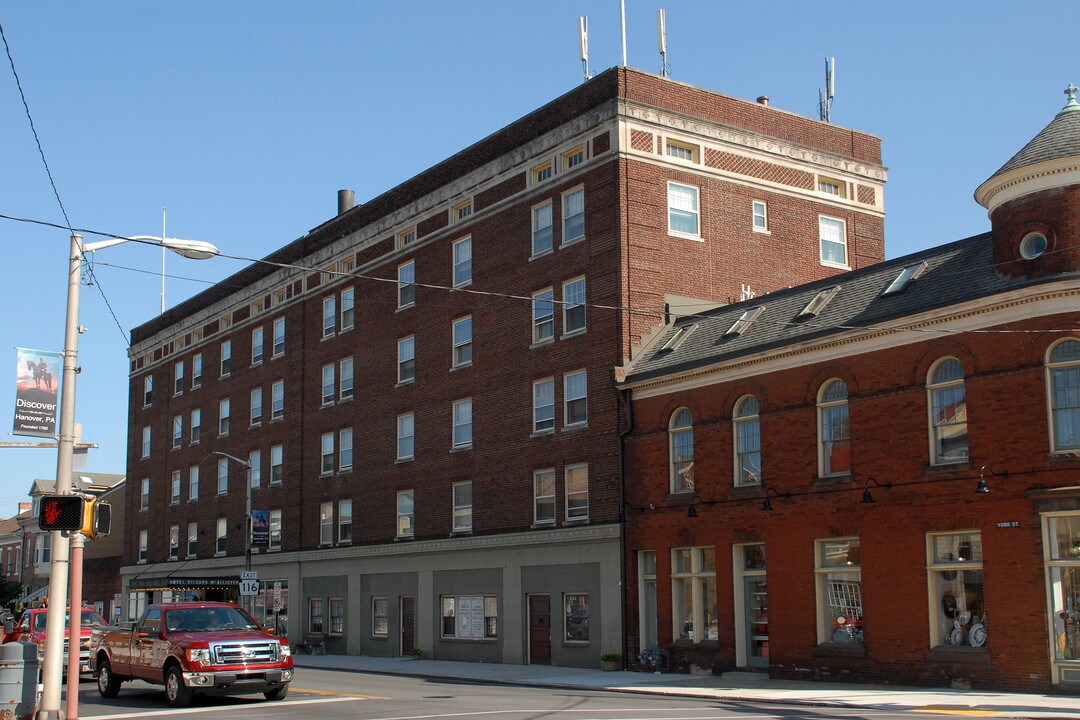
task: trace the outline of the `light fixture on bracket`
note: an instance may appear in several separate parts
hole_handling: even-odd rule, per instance
[[[763,511],[772,511],[773,508],[769,494],[771,492],[774,496],[779,497],[789,498],[791,497],[790,493],[781,493],[774,488],[770,487],[765,489],[761,509]]]
[[[876,502],[871,493],[870,488],[871,482],[876,487],[887,489],[891,489],[892,485],[891,481],[879,482],[875,477],[868,477],[865,483],[863,498],[860,502],[862,504],[867,504]]]
[[[994,471],[990,466],[982,466],[980,469],[979,481],[975,492],[979,494],[987,494],[991,492],[986,481],[984,478],[984,472],[989,470],[989,474],[994,477],[1008,477],[1008,471],[1003,471],[999,473]]]

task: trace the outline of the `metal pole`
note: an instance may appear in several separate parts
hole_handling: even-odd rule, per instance
[[[622,56],[622,67],[627,67],[626,27],[625,14],[625,0],[620,0],[620,12],[621,34]]]
[[[76,402],[76,384],[81,272],[82,236],[72,233],[70,244],[65,339],[59,426],[57,467],[55,489],[57,494],[70,494],[74,441],[74,413]],[[43,688],[40,704],[36,716],[37,720],[59,720],[62,677],[63,643],[55,640],[64,636],[69,570],[69,540],[61,531],[53,531],[52,536],[52,553],[50,561],[49,602],[46,625],[46,636],[54,641],[45,643],[42,684]]]
[[[247,470],[245,474],[246,492],[246,522],[245,551],[245,569],[251,571],[252,554],[251,550],[252,536],[252,488],[251,467],[249,463],[244,463]]]
[[[83,571],[83,556],[85,537],[80,533],[73,533],[70,539],[71,566],[70,571],[70,601],[68,641],[66,712],[66,720],[78,720],[78,700],[81,657],[81,622]]]

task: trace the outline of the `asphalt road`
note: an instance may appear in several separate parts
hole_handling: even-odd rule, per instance
[[[864,718],[870,720],[929,717],[918,713],[734,702],[643,694],[537,688],[378,675],[306,668],[299,670],[285,701],[266,702],[261,695],[217,698],[198,698],[190,708],[174,709],[166,705],[162,688],[141,682],[125,682],[118,697],[109,701],[99,696],[95,684],[86,680],[80,687],[79,717],[97,720],[121,720],[129,718],[205,719],[208,715],[229,720],[281,720],[307,717],[324,720],[533,720],[551,718],[561,720],[745,720],[764,718],[791,720],[823,720],[827,718]],[[950,717],[934,712],[935,718]]]

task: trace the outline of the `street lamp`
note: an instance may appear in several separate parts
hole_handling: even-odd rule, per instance
[[[55,492],[60,495],[71,494],[71,476],[75,438],[75,412],[78,336],[83,330],[79,324],[81,276],[83,256],[87,253],[132,241],[150,241],[190,259],[207,259],[218,254],[217,248],[208,242],[145,236],[117,238],[84,244],[81,235],[73,232],[70,243],[65,336],[58,442],[58,453]],[[41,701],[36,716],[37,720],[59,720],[63,654],[64,644],[55,640],[64,636],[65,616],[68,612],[68,589],[70,546],[68,538],[60,530],[52,533],[52,553],[50,561],[49,600],[45,638],[53,640],[45,643],[42,683],[43,687]],[[81,607],[70,609],[70,653],[77,656],[81,621]],[[68,694],[68,719],[77,718],[78,689],[76,672],[75,691]],[[73,594],[81,595],[81,586]]]
[[[252,517],[252,505],[251,478],[250,474],[251,466],[249,462],[227,453],[219,451],[214,451],[210,455],[217,455],[234,461],[240,464],[248,471],[248,475],[245,480],[246,488],[246,501],[245,524],[246,528],[245,545],[245,569],[251,571]]]

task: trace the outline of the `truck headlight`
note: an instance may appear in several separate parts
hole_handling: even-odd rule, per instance
[[[209,665],[211,661],[209,648],[189,648],[187,651],[187,655],[190,662],[205,664]]]

